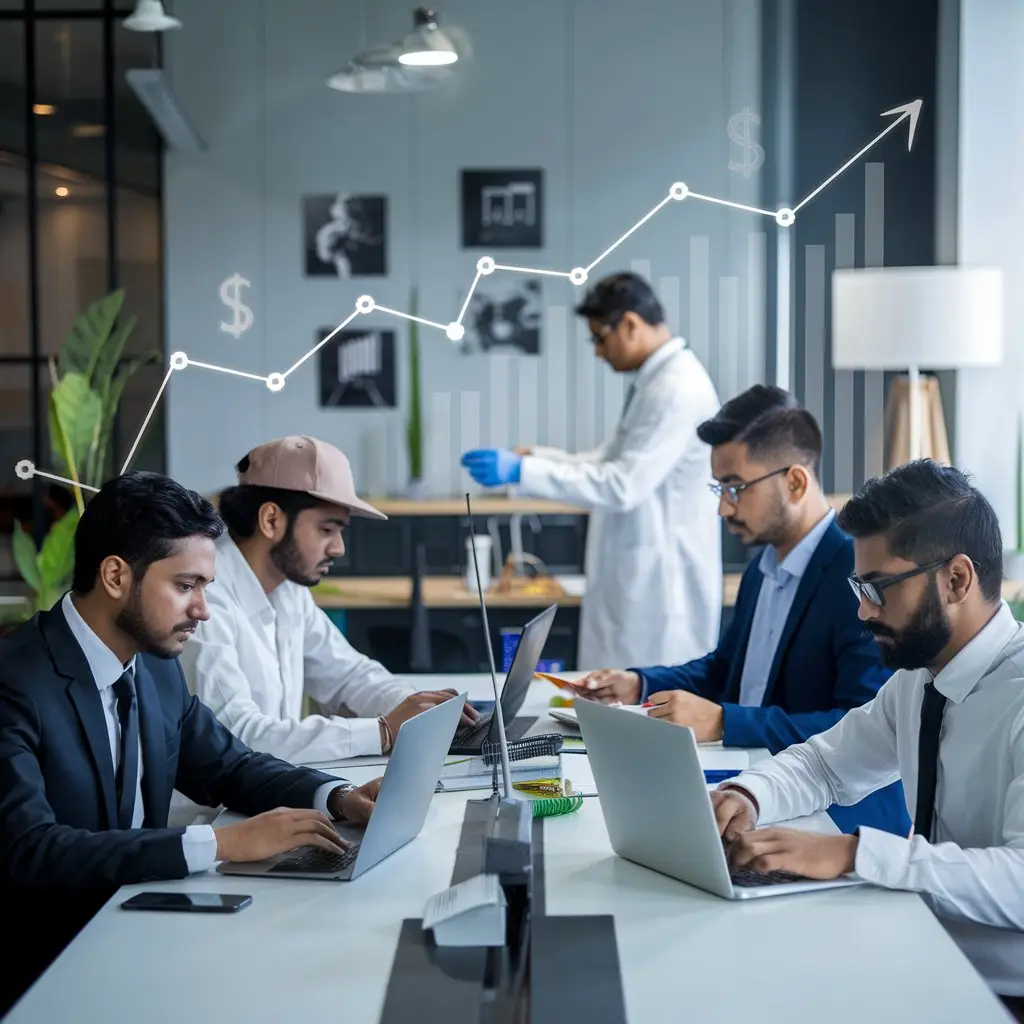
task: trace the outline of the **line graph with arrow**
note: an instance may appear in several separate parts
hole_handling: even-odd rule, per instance
[[[693,201],[719,205],[773,219],[780,228],[792,228],[800,211],[833,182],[903,124],[907,124],[907,151],[911,151],[923,103],[920,98],[882,112],[881,117],[895,117],[890,123],[816,187],[793,206],[770,210],[731,201],[693,191],[683,182],[673,182],[664,198],[585,266],[575,266],[569,271],[498,264],[490,256],[478,260],[476,274],[455,320],[443,323],[377,304],[370,295],[359,296],[352,313],[285,371],[261,375],[190,359],[184,351],[171,354],[168,369],[131,448],[120,470],[123,475],[127,470],[173,374],[190,367],[249,379],[263,383],[271,392],[279,392],[285,387],[287,379],[356,318],[374,311],[417,323],[444,332],[450,341],[460,341],[465,333],[463,320],[480,279],[497,271],[566,278],[573,286],[580,287],[588,280],[591,271],[666,206],[674,202]],[[16,463],[15,472],[20,479],[28,480],[35,476],[74,486],[82,486],[69,479],[38,469],[31,460],[25,459]]]

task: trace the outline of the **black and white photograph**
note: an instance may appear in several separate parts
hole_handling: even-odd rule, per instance
[[[542,190],[543,172],[538,169],[526,170],[463,170],[461,188],[462,244],[464,248],[541,248],[543,243],[543,201]]]
[[[338,193],[303,197],[305,268],[306,276],[345,278],[368,276],[384,276],[387,271],[387,199],[381,195],[356,195]]]
[[[395,334],[393,330],[370,329],[341,331],[319,350],[319,403],[321,407],[367,408],[395,408],[397,403],[396,386]],[[325,327],[318,330],[317,341],[322,341],[335,328]]]
[[[496,280],[489,279],[486,284],[479,284],[472,297],[464,319],[465,335],[460,343],[460,351],[464,354],[500,351],[510,351],[535,356],[540,352],[541,306],[541,284],[539,279],[509,275]]]

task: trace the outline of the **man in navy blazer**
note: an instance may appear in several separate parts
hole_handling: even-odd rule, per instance
[[[728,528],[748,544],[764,545],[764,551],[749,564],[742,578],[731,623],[717,649],[701,659],[681,665],[597,671],[580,682],[584,695],[604,701],[651,702],[650,715],[691,727],[699,741],[722,741],[725,746],[766,747],[774,754],[833,726],[847,711],[870,701],[888,677],[877,642],[858,617],[858,603],[847,581],[853,570],[853,541],[841,531],[816,476],[823,443],[816,419],[781,388],[757,385],[725,404],[715,417],[701,425],[697,434],[712,447],[713,486]],[[910,826],[900,782],[851,807],[834,806],[828,811],[839,828],[848,833],[865,824],[906,835]]]
[[[37,615],[0,644],[0,903],[11,942],[0,962],[0,1012],[7,1008],[120,885],[183,878],[221,861],[253,861],[308,845],[334,851],[345,847],[330,819],[363,823],[371,812],[379,781],[358,789],[340,779],[252,752],[228,732],[188,690],[177,657],[197,622],[208,617],[203,590],[214,578],[214,540],[224,527],[206,500],[159,475],[133,473],[110,482],[88,504],[76,530],[73,589],[51,610]],[[174,787],[202,806],[224,805],[251,817],[215,831],[208,825],[168,828],[168,809]]]

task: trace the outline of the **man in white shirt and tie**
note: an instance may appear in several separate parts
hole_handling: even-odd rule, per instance
[[[357,496],[349,461],[338,448],[312,437],[292,436],[265,443],[249,452],[238,464],[238,484],[219,495],[219,511],[228,531],[217,541],[217,586],[208,593],[210,620],[200,623],[181,660],[191,689],[232,733],[253,749],[296,763],[315,763],[389,752],[402,722],[455,695],[454,690],[416,692],[411,683],[397,679],[383,665],[353,648],[309,592],[328,572],[332,561],[345,553],[343,533],[352,515],[381,520],[387,517]],[[303,698],[308,695],[329,713],[303,716]],[[462,718],[467,725],[477,720],[477,711],[467,703]]]
[[[896,671],[870,703],[852,710],[834,727],[741,774],[712,795],[716,813],[734,868],[791,872],[813,878],[831,878],[850,872],[878,886],[919,892],[959,946],[1020,1020],[1024,1014],[1024,630],[1001,599],[1002,541],[994,509],[959,470],[918,460],[870,482],[841,511],[839,524],[855,541],[855,574],[850,581],[860,599],[860,615],[879,642],[886,664]],[[834,803],[851,804],[901,777],[914,827],[908,839],[865,827],[856,835],[835,836],[759,826],[808,814]]]

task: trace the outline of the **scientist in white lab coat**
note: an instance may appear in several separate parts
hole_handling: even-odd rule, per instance
[[[586,556],[586,588],[581,615],[578,668],[623,667],[636,664],[678,664],[704,655],[718,643],[722,600],[721,528],[711,490],[710,448],[697,438],[696,426],[716,413],[721,403],[703,365],[681,337],[674,336],[665,324],[662,306],[647,281],[633,273],[618,273],[596,283],[575,311],[588,321],[596,354],[616,371],[631,375],[622,416],[613,435],[595,451],[575,455],[553,448],[477,449],[464,453],[461,462],[477,483],[486,486],[517,485],[521,495],[575,504],[590,510]]]

